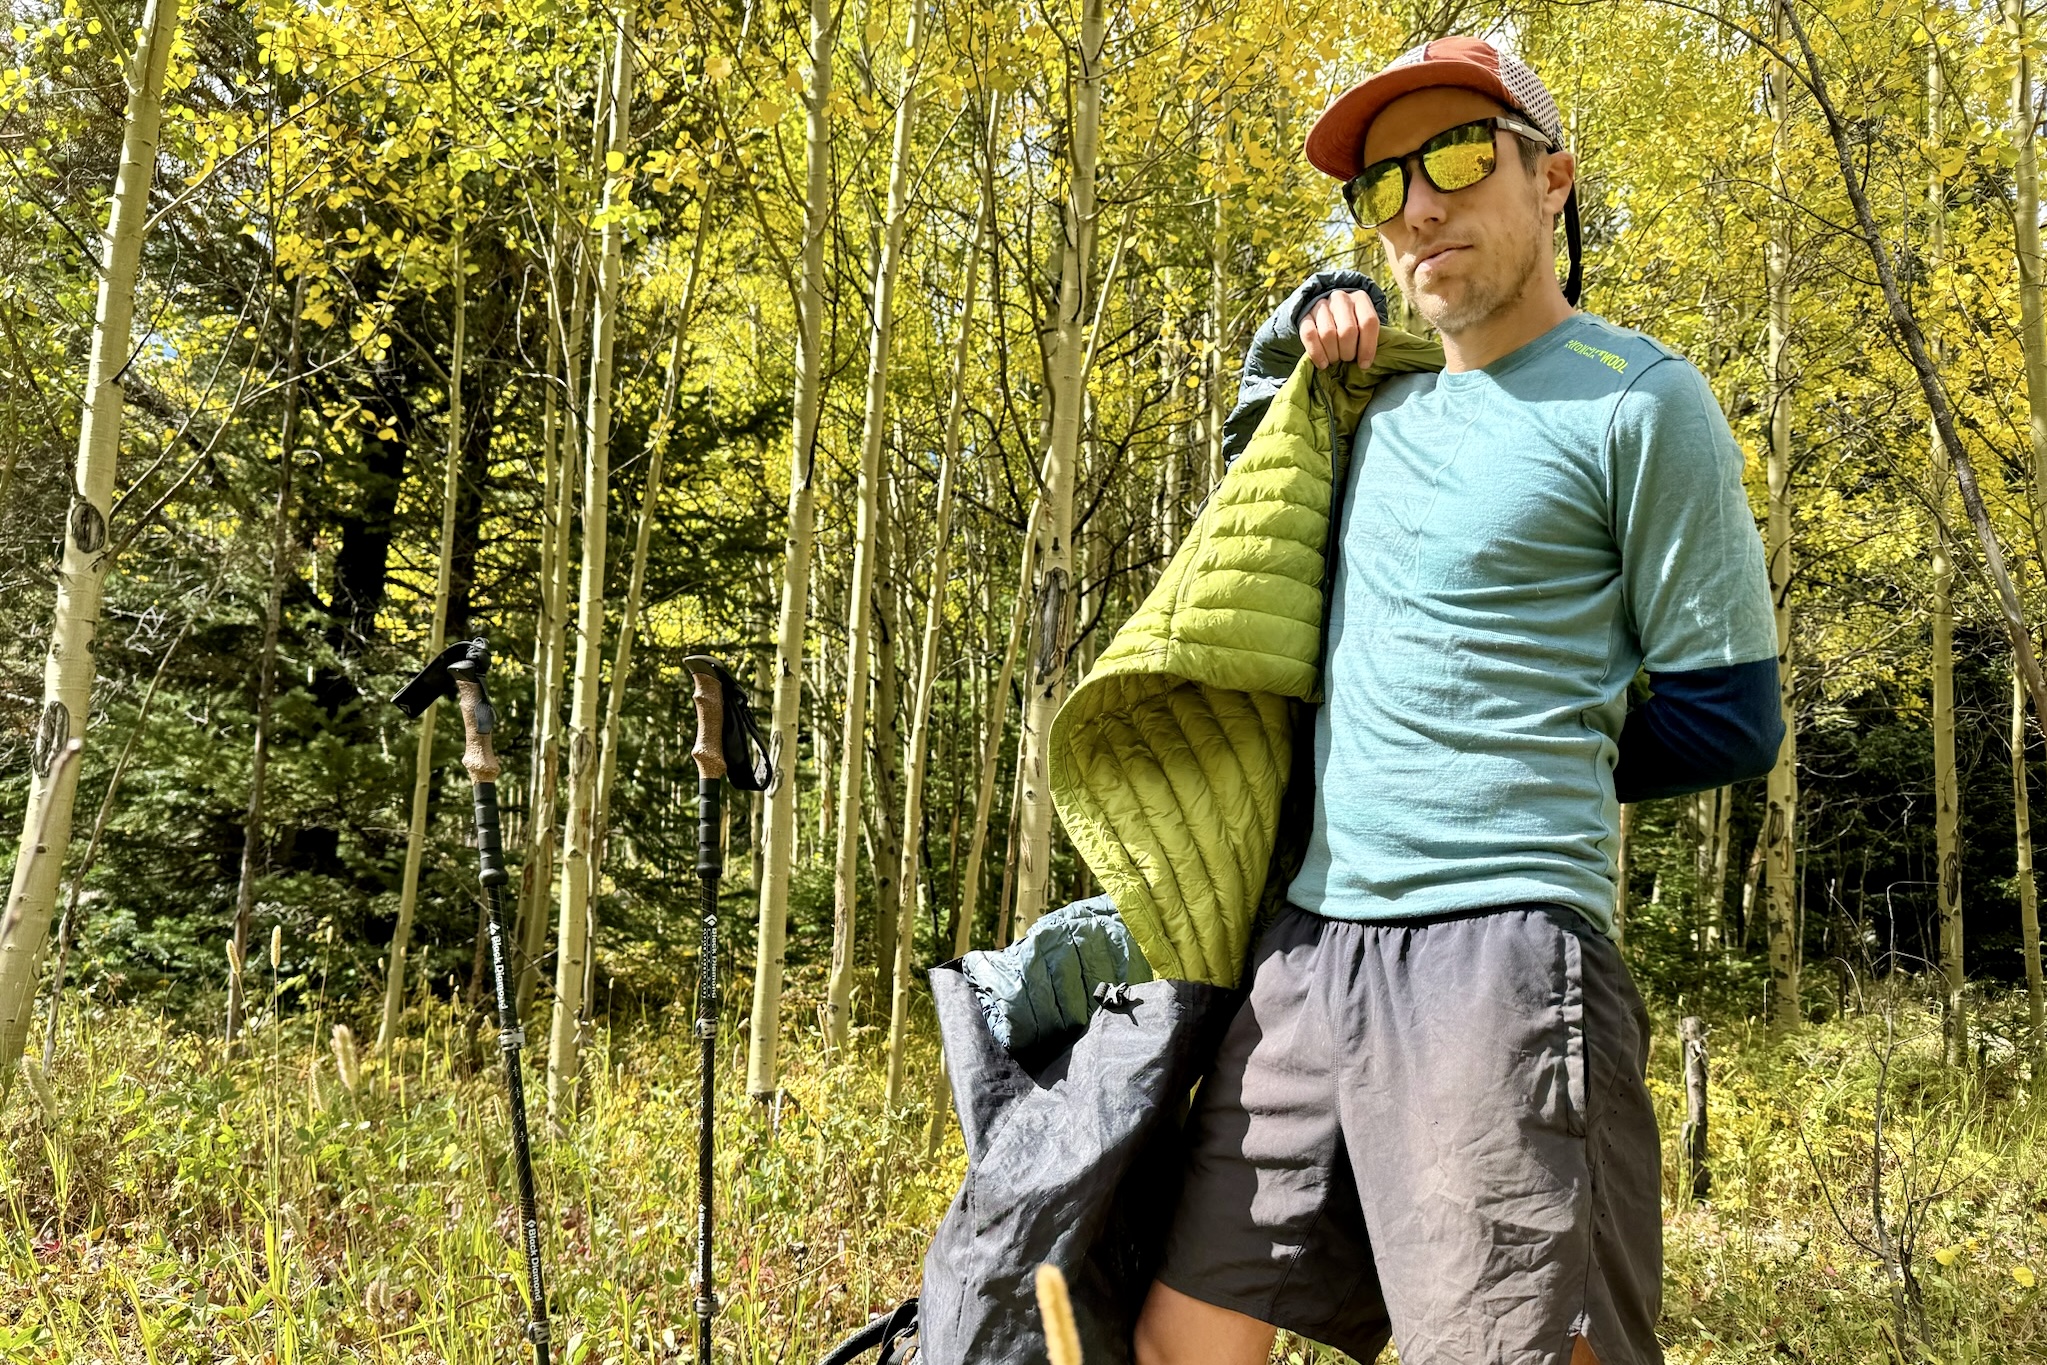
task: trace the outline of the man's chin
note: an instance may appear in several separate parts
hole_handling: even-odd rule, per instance
[[[1413,296],[1412,301],[1415,311],[1439,334],[1452,337],[1484,324],[1504,310],[1504,303],[1496,297],[1487,297],[1468,288],[1442,292],[1426,292]]]
[[[1416,294],[1412,300],[1415,312],[1439,333],[1454,333],[1470,323],[1469,310],[1462,299],[1435,292]]]

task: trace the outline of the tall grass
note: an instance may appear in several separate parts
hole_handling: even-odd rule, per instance
[[[445,1003],[421,1009],[395,1058],[366,1061],[356,1089],[345,1088],[323,1020],[259,1013],[241,1055],[223,1062],[217,1041],[135,1008],[88,1009],[73,1022],[43,1100],[17,1084],[0,1126],[0,1360],[504,1362],[518,1358],[523,1282],[497,1054]],[[1911,1000],[1773,1042],[1736,1024],[1713,1036],[1714,1198],[1702,1206],[1679,1197],[1675,1142],[1682,1101],[1674,1020],[1660,1026],[1651,1082],[1666,1135],[1666,1305],[1662,1330],[1672,1364],[1807,1361],[2016,1365],[2047,1360],[2047,1111],[2024,1059],[1997,1039],[2017,1035],[2009,1003],[1989,1002],[1980,1021],[1993,1046],[1967,1075],[1941,1066],[1937,1019]],[[925,1242],[962,1174],[956,1132],[926,1155],[928,1087],[892,1114],[881,1105],[882,1061],[875,1033],[861,1033],[838,1064],[824,1064],[811,1029],[789,1039],[788,1095],[778,1115],[741,1097],[740,1030],[728,1017],[719,1122],[719,1361],[811,1363],[841,1334],[915,1289]],[[574,1365],[682,1360],[693,1342],[695,1047],[685,1012],[671,1009],[594,1034],[586,1108],[558,1137],[536,1141],[558,1357]],[[911,1075],[930,1077],[937,1058],[928,1027],[917,1034]],[[1341,1358],[1286,1338],[1275,1358],[1300,1364]],[[1916,1288],[1917,1309],[1901,1319],[1894,1291],[1902,1269]],[[1874,1229],[1880,1187],[1889,1243]],[[1880,1092],[1886,1138],[1873,1138]]]
[[[0,1359],[505,1362],[518,1358],[525,1308],[513,1178],[495,1034],[472,1041],[458,1011],[437,1003],[414,1017],[414,1034],[388,1063],[366,1062],[356,1091],[344,1088],[333,1052],[305,1023],[259,1018],[242,1055],[223,1063],[217,1042],[130,1008],[90,1014],[50,1079],[59,1114],[48,1116],[20,1086],[0,1125]],[[743,1030],[724,1029],[718,1155],[719,1360],[808,1361],[875,1310],[915,1290],[925,1235],[948,1203],[962,1170],[957,1138],[927,1158],[925,1099],[885,1115],[879,1045],[863,1033],[838,1066],[819,1065],[816,1048],[792,1047],[780,1114],[743,1098]],[[694,1348],[695,1045],[685,1008],[651,1016],[628,1031],[598,1030],[587,1058],[585,1111],[549,1142],[543,1115],[533,1114],[554,1340],[568,1365],[676,1360]],[[929,1075],[937,1060],[928,1036],[919,1038],[912,1074]]]

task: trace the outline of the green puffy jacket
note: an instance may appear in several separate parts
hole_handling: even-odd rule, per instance
[[[1303,702],[1317,700],[1333,549],[1332,513],[1346,478],[1351,436],[1378,381],[1391,374],[1442,367],[1437,343],[1386,328],[1369,369],[1344,364],[1323,375],[1302,358],[1271,402],[1243,454],[1229,468],[1155,587],[1058,712],[1050,734],[1050,786],[1063,825],[1157,975],[1234,986],[1239,979],[1266,891]]]

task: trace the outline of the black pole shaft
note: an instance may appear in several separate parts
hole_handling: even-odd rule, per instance
[[[713,1216],[715,1081],[718,1004],[717,979],[717,898],[723,863],[721,840],[721,779],[699,776],[698,870],[701,882],[701,931],[696,1029],[700,1043],[700,1114],[698,1160],[698,1365],[711,1365],[712,1321],[717,1308],[713,1258]]]
[[[494,978],[501,1050],[505,1061],[508,1102],[520,1198],[530,1306],[527,1336],[532,1345],[536,1365],[550,1365],[550,1345],[539,1228],[520,1057],[524,1042],[509,966],[509,955],[500,914],[501,891],[508,878],[503,865],[497,796],[494,781],[473,784],[475,822]]]

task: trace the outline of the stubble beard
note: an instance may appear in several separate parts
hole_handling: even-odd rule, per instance
[[[1483,324],[1512,307],[1523,297],[1540,264],[1540,246],[1532,234],[1504,234],[1490,242],[1473,243],[1473,249],[1488,268],[1457,282],[1462,285],[1454,302],[1438,294],[1419,291],[1415,286],[1414,267],[1402,272],[1398,281],[1411,307],[1439,333],[1453,338]],[[1490,262],[1483,261],[1485,255],[1493,256]]]

